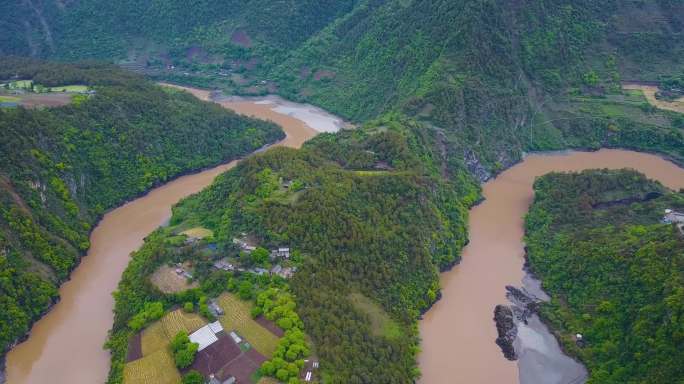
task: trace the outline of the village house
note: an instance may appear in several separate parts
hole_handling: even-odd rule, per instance
[[[234,384],[237,382],[236,381],[235,377],[232,376],[230,377],[226,380],[222,382],[214,375],[212,373],[209,378],[208,384]]]
[[[290,248],[284,247],[279,247],[279,248],[271,250],[271,258],[273,259],[280,258],[289,259],[290,257]]]
[[[229,334],[230,336],[236,344],[240,344],[242,341],[242,339],[238,336],[236,332],[232,331]]]
[[[231,263],[226,260],[227,259],[221,259],[223,260],[216,261],[213,265],[216,269],[220,270],[231,271],[235,270],[235,266]]]
[[[684,213],[677,212],[670,209],[665,209],[665,215],[662,220],[663,223],[668,224],[675,224],[682,233],[684,233]]]
[[[219,333],[223,332],[223,328],[219,321],[208,324],[189,335],[190,341],[199,345],[198,352],[203,350],[219,340]]]
[[[276,265],[270,271],[271,275],[276,275],[284,278],[288,278],[292,277],[293,274],[296,269],[292,267],[283,267],[280,265]]]
[[[176,274],[180,275],[178,276],[183,276],[188,279],[192,279],[193,277],[192,273],[189,272],[185,270],[182,266],[178,266],[175,270]]]
[[[672,210],[673,209],[666,209],[665,212],[665,216],[664,216],[662,221],[665,223],[669,224],[676,223],[684,223],[684,213],[677,212]]]
[[[251,245],[249,244],[245,241],[241,239],[234,238],[233,241],[234,244],[238,245],[239,248],[244,251],[248,253],[250,253],[256,249],[256,246]]]
[[[263,275],[267,274],[270,272],[266,269],[262,268],[254,268],[249,270],[249,272],[250,272],[260,276]]]
[[[224,312],[214,299],[213,301],[213,299],[209,301],[208,306],[210,312],[216,317],[221,316],[225,313]]]

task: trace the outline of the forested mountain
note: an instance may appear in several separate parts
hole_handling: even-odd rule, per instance
[[[556,331],[566,350],[579,357],[590,368],[590,383],[674,383],[684,377],[684,351],[681,347],[684,340],[684,237],[674,224],[661,224],[665,209],[684,210],[684,194],[667,191],[660,185],[633,171],[586,171],[578,174],[550,174],[539,179],[535,184],[535,201],[526,219],[526,240],[530,268],[543,280],[544,287],[553,297],[551,302],[543,306],[542,313]],[[576,343],[574,336],[577,332],[583,334],[582,343]]]
[[[619,146],[647,150],[666,145],[671,156],[682,159],[670,143],[682,141],[676,128],[684,126],[682,119],[644,109],[645,100],[623,100],[620,87],[621,80],[657,80],[684,72],[684,2],[680,0],[580,0],[507,1],[501,0],[402,0],[312,1],[126,2],[33,0],[4,6],[1,19],[11,30],[0,44],[2,52],[42,55],[69,59],[93,57],[131,62],[136,68],[160,77],[193,84],[223,87],[232,92],[258,93],[278,92],[290,98],[310,101],[353,120],[362,121],[388,111],[400,111],[444,133],[453,160],[466,163],[483,178],[520,158],[522,151],[580,147]],[[656,141],[644,144],[644,131]]]
[[[246,58],[253,47],[262,57],[273,57],[275,53],[285,52],[296,47],[338,17],[352,9],[357,0],[294,1],[290,0],[270,1],[266,0],[178,1],[137,1],[129,0],[113,2],[102,0],[85,1],[31,0],[0,4],[1,19],[7,31],[0,42],[0,53],[9,54],[47,56],[70,59],[96,58],[103,59],[117,59],[140,55],[159,58],[180,59],[193,53],[187,51],[194,48],[210,55],[219,55],[220,62],[225,58]]]
[[[238,157],[283,137],[283,133],[273,124],[239,116],[213,104],[201,102],[186,93],[159,87],[140,77],[108,65],[92,64],[73,65],[44,63],[29,59],[0,58],[0,78],[5,79],[11,76],[57,85],[82,84],[90,86],[96,94],[75,96],[71,104],[63,107],[38,109],[12,108],[0,109],[0,275],[0,352],[4,353],[13,342],[27,332],[30,326],[56,298],[58,285],[65,280],[89,246],[89,230],[105,211],[177,175]]]

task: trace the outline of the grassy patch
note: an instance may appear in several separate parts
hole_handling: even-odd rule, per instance
[[[389,339],[394,339],[402,336],[402,332],[400,326],[376,303],[360,293],[353,293],[349,296],[351,301],[357,309],[365,314],[370,318],[371,324],[371,329],[374,334],[378,336],[383,336]]]
[[[19,80],[17,81],[13,81],[8,84],[9,89],[30,89],[34,81],[30,80]]]
[[[150,281],[161,291],[165,293],[177,293],[191,288],[195,288],[200,285],[196,282],[188,283],[187,278],[181,275],[179,275],[175,272],[175,268],[165,265],[158,268],[150,277]]]
[[[251,318],[251,313],[252,303],[243,301],[231,294],[224,293],[217,299],[220,305],[226,314],[220,317],[220,322],[226,331],[234,330],[255,348],[259,352],[268,358],[271,358],[278,344],[278,338]]]
[[[48,89],[52,92],[70,92],[79,93],[86,92],[90,89],[87,86],[83,85],[64,85],[66,86],[49,87]]]
[[[202,239],[203,238],[213,236],[213,231],[210,230],[205,228],[199,227],[195,227],[181,232],[181,234],[183,234],[189,237],[193,237]]]
[[[123,384],[146,384],[150,383],[161,384],[174,384],[182,382],[180,374],[176,368],[173,358],[169,350],[164,348],[159,350],[154,353],[140,359],[127,363],[124,368],[124,375]]]
[[[21,99],[17,97],[8,96],[0,95],[0,102],[19,102]]]
[[[379,176],[391,174],[398,174],[395,172],[384,170],[356,170],[358,171],[353,171],[354,174],[361,176]]]

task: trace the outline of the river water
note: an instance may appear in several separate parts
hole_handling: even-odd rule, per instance
[[[425,315],[420,324],[422,343],[419,364],[423,374],[420,384],[500,384],[524,382],[553,383],[550,377],[529,378],[525,370],[538,364],[533,360],[507,361],[495,341],[497,333],[493,319],[493,310],[497,304],[507,304],[505,285],[520,286],[524,275],[522,268],[524,260],[523,218],[533,200],[533,183],[536,177],[555,171],[576,171],[594,168],[633,168],[673,189],[684,188],[684,170],[658,156],[630,151],[605,149],[597,152],[568,152],[532,155],[482,186],[485,202],[471,209],[469,219],[469,245],[464,249],[462,262],[451,270],[441,275],[442,297]]]
[[[7,354],[7,381],[11,384],[41,384],[45,383],[72,384],[90,384],[103,383],[106,379],[110,364],[110,353],[102,348],[113,321],[112,311],[114,303],[111,293],[115,290],[121,275],[129,260],[130,253],[142,245],[144,237],[168,220],[171,214],[171,206],[184,197],[197,192],[209,185],[217,175],[235,166],[237,162],[233,161],[195,174],[181,177],[153,190],[148,194],[107,213],[91,234],[91,247],[79,266],[73,272],[70,280],[60,288],[61,301],[44,317],[33,326],[30,337]],[[240,113],[275,122],[283,128],[288,137],[275,145],[297,148],[320,132],[338,130],[342,124],[340,120],[310,106],[291,103],[275,98],[221,101],[221,105]],[[209,100],[210,92],[201,90],[185,89],[201,99]]]

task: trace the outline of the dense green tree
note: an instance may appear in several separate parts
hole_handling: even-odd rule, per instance
[[[201,373],[198,372],[198,371],[192,370],[185,375],[184,375],[182,380],[182,384],[204,384],[205,382],[204,378]]]
[[[680,347],[684,339],[684,241],[681,232],[673,225],[660,223],[666,208],[684,210],[684,195],[665,190],[662,186],[633,171],[587,171],[577,174],[551,174],[538,179],[535,185],[535,201],[526,219],[526,240],[530,268],[542,279],[544,287],[553,299],[542,307],[542,314],[559,336],[564,348],[581,359],[590,370],[590,383],[671,383],[684,376],[684,350]],[[573,338],[576,333],[583,334],[583,343],[577,344]]]

